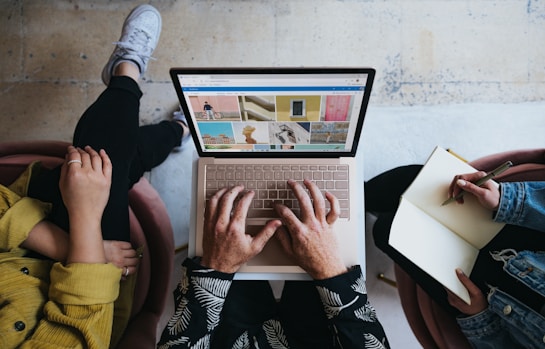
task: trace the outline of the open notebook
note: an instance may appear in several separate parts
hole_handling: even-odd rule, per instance
[[[339,198],[342,210],[341,216],[336,225],[339,243],[347,265],[360,264],[359,256],[363,254],[361,238],[357,222],[363,215],[363,192],[361,183],[362,173],[357,178],[354,160],[374,77],[375,71],[369,68],[172,68],[170,72],[182,109],[186,116],[199,156],[197,173],[195,234],[190,234],[190,255],[202,255],[202,231],[206,201],[219,188],[241,184],[257,193],[247,220],[247,232],[251,233],[259,230],[267,220],[275,216],[273,204],[280,201],[298,212],[297,202],[286,186],[287,178],[301,181],[306,178],[314,180],[323,191],[328,190]],[[305,273],[288,258],[273,237],[262,252],[236,273],[238,278],[268,278],[298,279]]]
[[[448,188],[455,175],[477,172],[477,170],[444,149],[436,147],[415,180],[403,194],[391,227],[389,244],[419,267],[469,304],[469,295],[466,289],[456,276],[455,269],[460,267],[466,275],[470,275],[480,250],[495,237],[505,224],[492,221],[493,212],[483,207],[473,195],[465,194],[463,206],[458,204],[442,205],[447,197]]]

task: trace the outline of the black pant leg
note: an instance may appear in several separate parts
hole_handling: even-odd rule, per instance
[[[458,314],[457,310],[450,306],[447,300],[447,294],[443,286],[433,278],[405,257],[389,244],[389,238],[391,225],[396,211],[399,204],[400,197],[415,179],[423,165],[409,165],[399,167],[385,172],[373,178],[365,183],[365,205],[367,210],[376,212],[378,216],[373,228],[373,237],[376,246],[387,255],[406,272],[439,304],[447,311],[454,314]],[[412,233],[407,230],[407,234]]]
[[[136,147],[138,136],[140,99],[142,95],[137,83],[129,77],[113,77],[107,89],[91,107],[85,112],[76,128],[74,136],[74,146],[81,146],[89,145],[96,150],[105,149],[113,164],[112,181],[109,200],[104,212],[102,221],[103,237],[107,240],[115,240],[130,241],[128,206],[128,191],[130,187],[129,170],[136,153]]]
[[[112,181],[109,200],[103,215],[102,224],[103,239],[129,241],[128,191],[130,186],[129,177],[129,171],[133,158],[135,157],[138,131],[140,99],[142,95],[137,83],[130,78],[122,76],[112,78],[109,86],[85,112],[80,119],[75,130],[73,144],[78,147],[91,146],[96,150],[105,149],[113,164]],[[60,169],[56,169],[40,176],[33,181],[29,189],[29,195],[36,198],[53,204],[53,210],[50,220],[69,232],[68,217],[60,192],[58,184],[60,176]]]
[[[260,330],[262,325],[265,321],[276,317],[277,307],[272,290],[268,282],[263,280],[251,281],[234,280],[230,288],[221,313],[221,320],[213,336],[211,348],[216,348],[220,349],[233,347],[233,343],[247,330],[251,339]]]
[[[43,171],[33,177],[29,185],[27,196],[46,202],[51,203],[51,211],[47,219],[67,232],[69,231],[68,213],[61,196],[59,185],[61,166],[59,166],[51,170],[41,170]]]
[[[141,126],[138,131],[138,138],[137,142],[136,155],[131,164],[129,175],[131,186],[139,180],[146,171],[149,171],[163,162],[169,155],[173,148],[180,145],[183,133],[183,129],[177,122],[171,121],[163,121],[157,124]]]
[[[311,348],[315,349],[332,348],[332,337],[324,310],[323,305],[315,286],[312,281],[286,281],[279,306],[279,316],[289,342],[295,348]]]
[[[364,183],[365,203],[365,207],[367,211],[376,212],[388,212],[395,211],[398,207],[401,194],[405,191],[414,180],[422,167],[421,165],[409,165],[392,169],[377,176]]]

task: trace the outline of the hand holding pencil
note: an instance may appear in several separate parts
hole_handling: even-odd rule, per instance
[[[492,210],[496,210],[499,205],[500,194],[498,186],[489,180],[500,174],[512,166],[512,162],[508,161],[492,171],[488,173],[481,171],[469,174],[456,175],[450,185],[448,193],[449,197],[442,205],[443,206],[455,201],[463,205],[463,199],[464,193],[469,193],[474,195],[483,206]]]

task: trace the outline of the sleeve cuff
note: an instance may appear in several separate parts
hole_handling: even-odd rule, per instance
[[[90,305],[112,303],[117,299],[119,292],[119,285],[121,277],[121,270],[112,264],[95,264],[75,263],[64,266],[60,263],[55,263],[50,274],[51,280],[49,292],[50,299],[60,304],[79,305]]]
[[[481,334],[486,329],[489,331],[493,331],[500,330],[501,328],[500,318],[493,312],[488,308],[483,311],[477,314],[471,316],[463,317],[459,317],[456,319],[461,329],[467,337],[474,337]]]
[[[353,267],[347,272],[328,279],[320,280],[314,280],[314,283],[318,290],[322,289],[326,289],[339,295],[341,300],[344,302],[352,301],[355,296],[366,296],[361,298],[362,301],[367,299],[367,294],[365,282],[360,266],[358,265]],[[323,302],[327,303],[329,300],[327,297],[327,293],[319,292]]]
[[[519,182],[504,182],[500,184],[500,200],[498,208],[493,218],[494,222],[507,223],[513,223],[521,213],[523,206],[523,198],[525,189],[523,184]]]
[[[320,280],[314,280],[314,283],[319,286],[327,287],[329,285],[350,285],[359,278],[362,274],[361,267],[358,265],[352,267],[346,272],[342,274],[326,279]]]
[[[200,274],[206,273],[211,277],[224,280],[233,280],[235,273],[226,273],[218,271],[214,269],[202,266],[200,263],[201,257],[194,257],[192,258],[186,258],[182,265],[187,268],[187,274],[190,275],[196,272]]]

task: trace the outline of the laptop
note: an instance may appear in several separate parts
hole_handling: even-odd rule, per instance
[[[196,202],[192,216],[189,240],[189,256],[202,255],[202,237],[206,200],[220,188],[241,184],[256,193],[248,214],[246,232],[252,234],[258,232],[267,221],[275,217],[274,204],[279,201],[291,208],[298,214],[298,203],[286,184],[289,178],[301,182],[306,178],[311,179],[324,191],[330,191],[340,200],[341,214],[335,225],[335,232],[344,261],[349,266],[361,264],[364,255],[363,203],[363,176],[358,173],[355,157],[375,74],[373,68],[171,68],[170,74],[198,154],[194,193]],[[284,252],[273,236],[261,253],[246,263],[236,274],[236,279],[308,279],[308,275]]]

